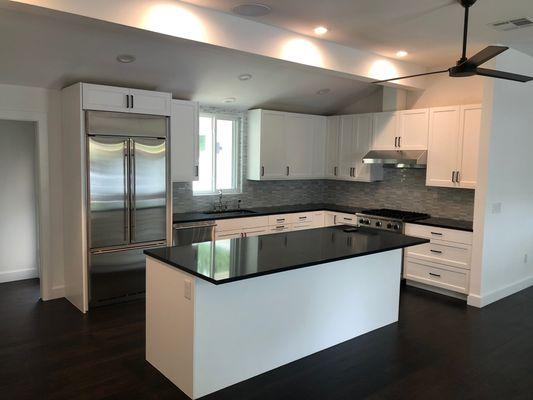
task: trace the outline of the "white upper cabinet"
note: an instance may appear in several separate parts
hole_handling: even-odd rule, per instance
[[[428,149],[428,160],[426,180],[426,185],[431,186],[467,188],[475,188],[477,179],[477,169],[478,149],[481,120],[481,105],[439,107],[430,109],[430,127]]]
[[[295,114],[287,113],[285,124],[285,137],[287,153],[286,175],[294,179],[304,179],[313,177],[313,160],[314,154],[315,132],[316,119],[313,115]]]
[[[340,116],[332,116],[327,118],[326,125],[326,142],[325,147],[326,151],[325,158],[326,156],[325,165],[325,178],[335,179],[338,175],[339,157],[338,150],[339,152],[339,132]]]
[[[381,165],[371,164],[362,164],[362,158],[371,150],[373,139],[373,114],[362,114],[355,116],[354,126],[356,130],[356,135],[355,140],[352,144],[353,153],[355,158],[355,172],[354,174],[357,181],[371,182],[383,179],[383,168]]]
[[[418,109],[416,110],[409,110],[377,113],[373,114],[373,140],[372,149],[379,150],[426,150],[428,145],[429,119],[429,109]]]
[[[479,154],[479,140],[481,128],[481,124],[482,108],[480,104],[475,105],[461,106],[460,137],[460,148],[459,152],[460,158],[460,165],[458,169],[457,184],[463,188],[475,188],[477,183],[478,156]]]
[[[170,115],[171,103],[171,95],[167,93],[158,92],[134,89],[130,89],[131,112],[143,114],[158,115]]]
[[[248,153],[247,178],[253,180],[288,180],[324,178],[326,157],[326,117],[311,115],[264,110],[259,109],[248,111]]]
[[[398,147],[402,150],[427,150],[428,146],[429,120],[429,109],[419,109],[417,110],[404,110],[399,113]]]
[[[362,114],[360,115],[348,115],[328,117],[328,136],[326,149],[327,157],[326,165],[327,169],[326,177],[330,179],[335,179],[351,181],[359,181],[370,182],[383,179],[382,165],[367,165],[362,163],[362,159],[371,148],[372,143],[373,125],[373,114]]]
[[[376,150],[388,150],[398,148],[398,131],[399,112],[395,111],[393,112],[387,112],[375,113],[373,119],[373,143],[372,148]]]
[[[101,85],[87,84],[82,84],[83,109],[88,110],[94,110],[118,112],[126,112],[144,114],[170,116],[171,93],[166,93],[149,91]]]
[[[172,100],[171,105],[170,127],[171,137],[170,143],[171,147],[171,178],[173,182],[190,182],[198,179],[199,171],[199,164],[198,127],[199,123],[198,108],[198,103],[189,101],[176,100]]]

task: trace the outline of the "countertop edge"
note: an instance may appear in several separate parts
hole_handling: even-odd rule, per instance
[[[407,245],[394,246],[382,249],[363,252],[359,254],[337,257],[325,260],[315,261],[309,263],[299,264],[270,271],[260,272],[234,278],[221,280],[214,280],[201,274],[192,271],[180,265],[169,261],[164,258],[153,254],[149,254],[150,250],[144,250],[145,255],[191,275],[195,276],[203,280],[216,285],[220,285],[248,279],[289,271],[297,269],[301,269],[313,266],[360,257],[396,250],[427,243],[429,243],[430,239],[417,238],[419,243],[415,243]]]

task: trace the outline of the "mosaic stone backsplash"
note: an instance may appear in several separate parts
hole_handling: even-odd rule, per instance
[[[386,169],[384,174],[384,180],[380,182],[368,183],[322,180],[282,181],[266,181],[258,182],[242,179],[242,193],[235,195],[224,195],[224,202],[228,202],[230,207],[236,207],[240,198],[242,208],[314,203],[330,203],[360,207],[379,208],[383,207],[428,213],[434,216],[469,220],[473,220],[474,190],[425,187],[425,170],[405,169]],[[173,198],[174,212],[202,211],[212,209],[214,202],[218,200],[217,196],[193,196],[192,183],[173,183]],[[202,107],[202,112],[223,113],[241,117],[241,151],[242,157],[241,176],[245,177],[247,157],[245,132],[247,128],[246,113],[226,109]]]

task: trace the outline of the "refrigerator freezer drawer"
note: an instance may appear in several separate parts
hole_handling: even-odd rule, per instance
[[[96,307],[109,304],[144,298],[145,294],[145,257],[143,253],[144,248],[139,249],[125,250],[113,252],[96,254],[89,254],[89,266],[90,308]]]

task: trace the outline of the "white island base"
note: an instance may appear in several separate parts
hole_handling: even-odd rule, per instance
[[[338,261],[217,285],[211,283],[147,256],[146,359],[193,400],[389,324],[398,321],[402,249]]]

